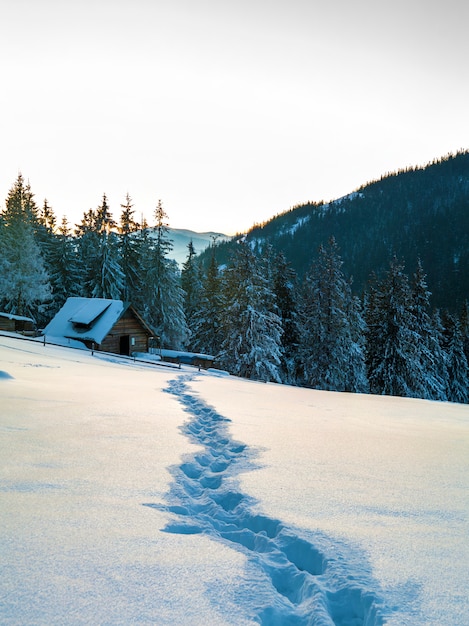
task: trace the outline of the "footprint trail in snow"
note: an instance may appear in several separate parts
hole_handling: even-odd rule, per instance
[[[167,499],[171,503],[163,509],[177,515],[177,519],[165,528],[166,532],[186,534],[203,533],[243,552],[259,572],[257,602],[251,602],[256,622],[264,626],[288,625],[293,626],[381,626],[384,622],[382,603],[365,568],[357,572],[347,571],[347,561],[340,554],[340,546],[321,534],[314,534],[314,541],[301,537],[297,529],[287,527],[281,521],[255,512],[256,501],[239,490],[235,475],[248,470],[253,455],[245,445],[231,440],[228,427],[229,420],[220,415],[196,395],[191,393],[186,384],[192,376],[181,377],[170,382],[167,391],[177,397],[191,418],[183,427],[186,435],[204,450],[184,458],[180,466],[173,468],[174,481]]]

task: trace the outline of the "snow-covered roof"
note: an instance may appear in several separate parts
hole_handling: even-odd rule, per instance
[[[50,337],[63,337],[85,341],[90,341],[101,344],[105,337],[127,309],[129,305],[120,300],[93,298],[70,297],[44,330],[43,334]]]
[[[35,320],[29,317],[21,316],[9,313],[4,312],[0,312],[0,317],[4,317],[11,320],[22,321],[35,323]]]
[[[89,325],[110,306],[112,301],[110,301],[103,299],[87,299],[73,314],[70,319],[71,323]]]
[[[162,356],[174,358],[195,358],[203,360],[215,360],[215,356],[201,353],[195,353],[186,351],[165,349],[157,350]]]

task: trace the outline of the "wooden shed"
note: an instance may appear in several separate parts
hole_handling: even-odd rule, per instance
[[[115,300],[95,298],[68,298],[64,305],[43,331],[44,336],[52,342],[56,339],[78,340],[88,348],[123,355],[131,355],[137,352],[148,352],[150,339],[153,335],[152,331],[135,309],[131,305],[120,300]]]
[[[201,353],[194,353],[183,351],[178,351],[166,349],[159,349],[158,353],[164,361],[180,364],[185,364],[194,366],[205,369],[210,368],[214,366],[215,357],[214,356]]]
[[[23,334],[32,336],[36,334],[36,323],[32,318],[4,312],[0,312],[0,331],[4,331]]]

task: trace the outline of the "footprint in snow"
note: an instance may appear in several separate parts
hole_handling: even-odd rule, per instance
[[[259,589],[256,621],[264,626],[288,625],[295,626],[381,626],[384,622],[384,608],[370,577],[360,582],[360,575],[354,576],[344,570],[343,560],[337,556],[337,545],[333,546],[333,557],[328,553],[326,537],[317,535],[317,545],[303,537],[295,529],[289,528],[280,521],[255,511],[256,501],[239,490],[236,475],[253,467],[252,462],[253,454],[244,444],[231,440],[228,427],[229,420],[220,415],[200,398],[190,393],[187,383],[192,378],[185,376],[171,381],[167,391],[178,398],[191,419],[183,428],[190,440],[203,447],[203,451],[184,458],[183,462],[172,470],[174,479],[168,496],[169,506],[148,505],[173,513],[179,518],[166,526],[165,532],[184,534],[205,534],[243,552],[260,571],[259,584],[269,588]]]

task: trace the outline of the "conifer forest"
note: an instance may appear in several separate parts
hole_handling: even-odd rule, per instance
[[[396,229],[390,225],[393,208],[382,187],[405,184],[405,176],[416,171],[392,175],[361,189],[326,212],[323,205],[304,204],[227,243],[215,243],[199,256],[190,242],[182,268],[171,257],[172,245],[167,214],[161,200],[156,203],[151,224],[137,222],[131,197],[127,195],[115,220],[104,194],[96,209],[85,212],[80,223],[72,226],[64,216],[60,222],[46,200],[39,207],[30,186],[20,174],[12,186],[0,216],[0,311],[32,317],[42,329],[70,296],[118,299],[130,302],[159,337],[162,347],[214,355],[216,366],[239,377],[333,391],[394,395],[463,403],[469,403],[469,292],[458,282],[458,298],[454,300],[455,263],[463,274],[465,258],[469,254],[468,229],[463,219],[448,225],[460,233],[459,253],[448,260],[442,248],[442,229],[448,227],[447,207],[438,199],[428,200],[429,176],[416,197],[425,197],[433,215],[433,228],[439,229],[439,248],[432,252],[443,257],[438,268],[421,225],[428,218],[413,199],[397,212],[400,233],[416,221],[418,236],[410,232],[411,252],[396,243]],[[469,216],[469,189],[468,152],[434,163],[430,170],[449,163],[456,178],[446,195],[451,193],[460,215]],[[371,221],[362,197],[374,195],[381,198],[380,210],[375,210],[379,224]],[[301,227],[310,229],[301,246],[295,240]],[[347,203],[358,197],[356,212],[347,210]],[[458,159],[465,159],[463,175],[458,169]],[[378,251],[376,241],[385,238],[385,245]],[[431,295],[437,286],[437,308]],[[402,209],[413,218],[402,220]],[[449,287],[446,306],[444,284]],[[388,228],[384,237],[377,228]],[[444,263],[452,263],[445,275]],[[317,222],[329,226],[321,231]],[[363,248],[364,230],[368,237]]]

